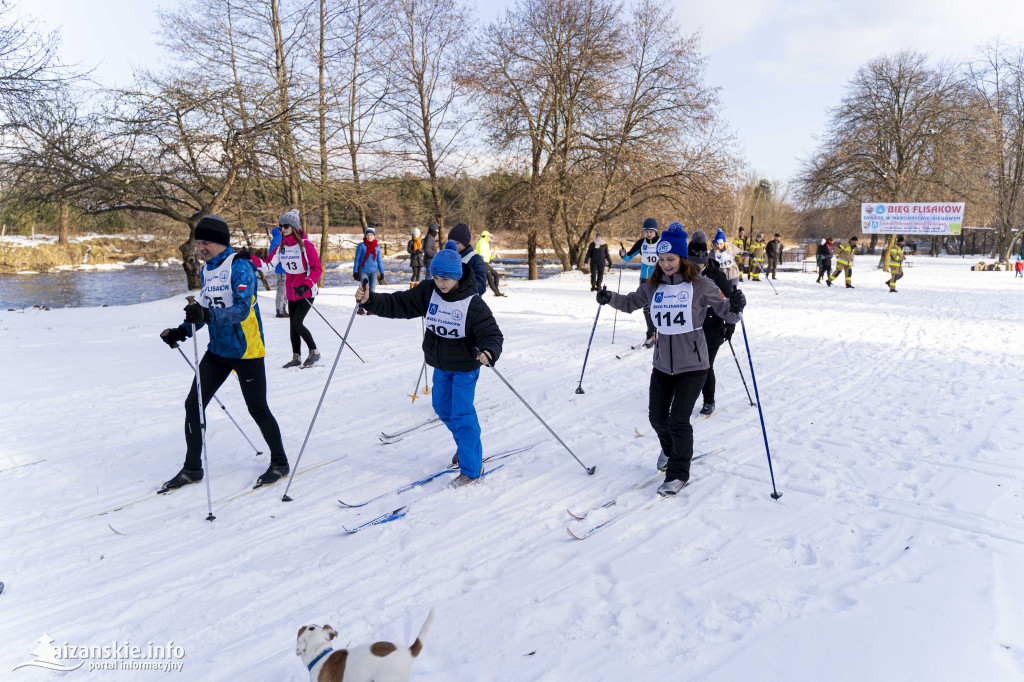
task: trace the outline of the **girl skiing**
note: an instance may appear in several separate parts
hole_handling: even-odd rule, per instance
[[[456,459],[461,472],[450,486],[460,487],[477,479],[483,474],[481,432],[474,405],[475,388],[481,365],[494,365],[502,350],[503,336],[488,306],[478,294],[478,284],[473,270],[461,260],[455,241],[450,241],[434,257],[431,263],[432,280],[425,280],[410,290],[388,294],[377,294],[363,283],[356,292],[356,301],[371,313],[387,318],[408,319],[423,316],[427,325],[422,344],[426,363],[434,368],[431,397],[434,410],[454,436],[457,448]]]
[[[658,489],[660,495],[675,495],[687,484],[692,454],[693,432],[689,417],[705,382],[709,365],[707,344],[701,328],[708,308],[728,322],[735,322],[745,305],[745,297],[737,288],[728,300],[712,281],[700,275],[699,270],[687,260],[687,234],[679,223],[673,223],[657,243],[658,262],[647,281],[634,292],[623,296],[603,289],[597,293],[598,304],[609,304],[626,314],[650,305],[651,315],[658,332],[649,391],[649,420],[659,438],[662,450],[657,467],[666,471],[666,480]]]
[[[290,320],[290,336],[293,358],[282,367],[289,368],[302,364],[303,368],[311,367],[319,360],[320,355],[310,331],[304,325],[304,320],[318,291],[318,282],[322,273],[322,266],[316,249],[301,230],[299,212],[293,209],[281,216],[279,223],[282,239],[279,245],[271,250],[266,261],[252,255],[252,263],[265,273],[273,272],[276,266],[281,265],[285,271],[288,316]],[[309,353],[305,361],[301,362],[301,348],[300,339],[306,343]]]
[[[735,287],[739,283],[740,277],[740,271],[735,259],[735,255],[731,246],[726,242],[726,237],[722,229],[718,229],[714,239],[715,246],[714,257],[731,286]]]
[[[641,275],[640,280],[641,284],[646,283],[658,260],[656,246],[658,242],[658,224],[655,218],[646,218],[642,227],[643,237],[635,242],[627,252],[624,248],[620,248],[619,255],[622,262],[628,262],[637,254],[641,254]],[[653,347],[656,328],[651,318],[649,308],[644,306],[644,314],[647,327],[644,348]]]

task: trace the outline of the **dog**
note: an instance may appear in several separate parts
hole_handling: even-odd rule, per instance
[[[431,609],[414,643],[407,649],[398,647],[392,643],[381,641],[348,649],[333,649],[331,643],[339,634],[329,625],[305,625],[298,630],[296,652],[310,672],[310,682],[407,682],[410,676],[413,659],[417,657],[422,649],[422,641],[431,626],[435,611]]]

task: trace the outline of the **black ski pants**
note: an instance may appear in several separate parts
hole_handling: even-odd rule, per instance
[[[689,420],[694,406],[706,379],[707,369],[673,375],[652,369],[649,396],[649,420],[657,434],[663,451],[668,457],[666,480],[679,480],[688,481],[693,449],[693,430]]]
[[[605,270],[605,261],[599,261],[599,262],[591,264],[591,270],[590,274],[592,287],[596,290],[600,290],[603,285],[603,281]]]
[[[287,464],[287,458],[284,450],[279,426],[269,408],[266,396],[266,378],[264,358],[248,359],[225,358],[207,351],[199,363],[199,373],[202,386],[204,409],[212,400],[214,395],[233,370],[236,373],[244,400],[251,416],[257,424],[270,451],[272,464],[277,465]],[[185,424],[185,433],[187,450],[184,467],[191,470],[202,469],[202,442],[200,430],[200,418],[195,379],[185,402],[186,419]]]
[[[495,295],[500,295],[499,284],[499,275],[495,268],[488,263],[486,263],[486,275],[487,283]]]
[[[290,321],[290,338],[292,350],[294,354],[300,354],[301,350],[300,339],[305,342],[310,350],[315,350],[317,346],[310,332],[304,325],[304,320],[311,308],[314,299],[300,299],[300,300],[288,302],[288,310]]]
[[[706,338],[710,365],[707,374],[702,391],[704,403],[715,403],[715,397],[716,379],[714,369],[714,364],[717,353],[725,341],[721,337],[716,343]]]

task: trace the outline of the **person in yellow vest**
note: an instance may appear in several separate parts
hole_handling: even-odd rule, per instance
[[[749,261],[748,276],[748,280],[752,279],[759,282],[761,272],[763,271],[767,243],[766,245],[763,233],[758,233],[754,242],[750,246],[749,251],[751,256]]]
[[[845,283],[847,288],[854,288],[852,284],[852,267],[858,240],[857,236],[852,236],[847,243],[839,245],[836,250],[836,270],[827,278],[826,283],[828,286],[832,286],[832,282],[839,277],[841,272],[845,272]]]
[[[744,234],[744,229],[739,227],[738,236],[732,242],[736,256],[736,262],[740,271],[740,280],[744,273],[749,273],[749,259],[747,255],[748,245],[748,241]]]
[[[498,258],[497,252],[491,248],[489,241],[491,234],[488,230],[484,230],[474,248],[477,254],[481,256],[486,266],[487,276],[487,282],[496,297],[503,297],[507,296],[498,289],[499,276],[497,272],[490,263],[492,258]]]
[[[889,250],[889,270],[891,274],[891,278],[887,283],[892,294],[896,292],[895,284],[903,275],[903,263],[905,259],[904,248],[905,241],[903,237],[899,236],[896,241],[895,245]]]

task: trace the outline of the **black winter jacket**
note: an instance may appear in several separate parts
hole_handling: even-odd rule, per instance
[[[706,342],[709,348],[721,345],[725,340],[724,330],[726,322],[709,307],[703,323]],[[727,299],[731,297],[733,288],[718,262],[711,258],[701,274],[715,283]]]
[[[436,254],[438,250],[436,236],[436,234],[432,232],[428,232],[427,236],[423,240],[422,245],[423,249],[423,253],[427,263],[431,261]]]
[[[783,253],[783,243],[780,241],[776,241],[773,239],[766,244],[766,253],[767,257],[778,260],[781,260]]]
[[[477,293],[477,280],[471,268],[463,263],[463,273],[457,287],[446,295],[437,291],[445,301],[457,301],[473,296],[467,311],[466,338],[462,339],[445,338],[428,331],[424,334],[422,346],[426,362],[430,366],[446,371],[473,371],[481,366],[473,349],[487,350],[493,359],[492,364],[496,363],[502,351],[503,336],[488,306]],[[421,282],[413,289],[391,293],[371,293],[369,299],[362,307],[372,313],[386,318],[407,319],[424,316],[427,312],[432,295],[437,288],[431,278]]]
[[[831,263],[832,252],[827,243],[819,243],[816,252],[816,259],[820,268],[823,262]]]
[[[588,265],[592,261],[595,268],[602,268],[606,262],[610,269],[613,265],[610,256],[607,243],[602,242],[601,246],[597,246],[595,242],[591,242],[586,253],[584,263]]]

